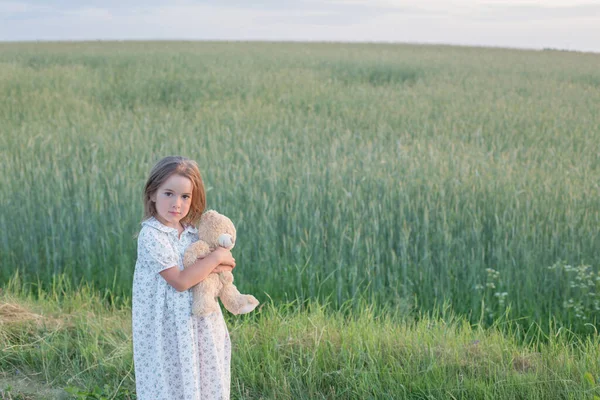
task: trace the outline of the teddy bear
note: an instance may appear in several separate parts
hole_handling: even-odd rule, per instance
[[[192,288],[193,301],[192,310],[192,315],[205,316],[220,309],[216,298],[219,297],[225,308],[235,315],[248,313],[255,309],[259,302],[254,296],[241,294],[233,283],[233,274],[229,272],[213,273]],[[193,243],[185,250],[183,262],[185,269],[195,262],[197,258],[202,258],[220,246],[229,249],[234,248],[236,237],[236,228],[230,219],[214,210],[204,212],[198,224],[198,231],[199,241]]]

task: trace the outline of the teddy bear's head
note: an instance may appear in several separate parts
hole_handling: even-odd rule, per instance
[[[227,217],[213,210],[204,212],[198,225],[198,231],[199,239],[205,241],[213,251],[217,246],[221,246],[230,249],[234,247],[236,238],[236,230],[231,220]]]

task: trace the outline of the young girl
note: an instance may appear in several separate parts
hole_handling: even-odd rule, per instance
[[[229,334],[221,311],[205,317],[195,317],[191,315],[192,298],[190,288],[211,274],[234,269],[235,261],[230,252],[221,247],[204,258],[198,260],[190,267],[183,270],[182,257],[187,246],[199,239],[195,227],[205,207],[205,192],[199,169],[194,161],[181,157],[165,157],[154,166],[145,185],[144,198],[145,213],[138,239],[138,251],[133,282],[132,305],[132,323],[137,400],[172,400],[229,399],[230,387],[230,362],[231,350]]]

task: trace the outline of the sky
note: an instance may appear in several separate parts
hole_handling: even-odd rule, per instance
[[[146,0],[14,0],[8,1],[0,0],[0,41],[133,40],[251,40],[286,41],[386,42],[465,45],[539,49],[548,48],[600,52],[600,0],[579,1],[575,0],[484,0],[273,0],[256,1],[248,0],[174,0],[170,1]]]

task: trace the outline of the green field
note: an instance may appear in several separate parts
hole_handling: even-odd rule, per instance
[[[531,341],[518,341],[520,325],[502,320],[488,328],[473,324],[447,311],[410,318],[393,309],[383,311],[365,303],[355,312],[345,308],[339,312],[313,302],[281,304],[269,300],[248,316],[225,314],[232,341],[231,398],[243,400],[275,399],[282,400],[369,399],[472,400],[600,400],[600,336],[577,337],[567,330],[553,328],[547,336],[534,327],[528,331]],[[75,289],[64,281],[56,281],[53,290],[35,298],[23,291],[23,283],[13,278],[0,296],[0,400],[76,399],[81,400],[135,399],[135,384],[131,340],[131,310],[127,307],[106,306],[101,296],[85,285]]]
[[[130,297],[137,233],[142,213],[141,192],[150,167],[164,155],[179,154],[198,160],[207,188],[208,206],[230,216],[239,229],[236,272],[240,287],[264,300],[321,299],[337,306],[356,299],[396,304],[410,311],[432,310],[446,300],[457,313],[489,322],[508,310],[510,317],[546,324],[551,318],[582,331],[600,315],[600,229],[600,54],[429,46],[350,44],[144,42],[108,43],[0,43],[0,280],[5,283],[17,269],[31,282],[48,287],[54,274],[64,274],[75,282],[88,281],[117,301]]]
[[[157,42],[0,43],[0,285],[0,385],[0,399],[27,398],[26,391],[3,390],[4,378],[16,383],[15,369],[46,385],[92,392],[98,385],[97,398],[128,398],[134,389],[131,367],[130,296],[145,179],[152,165],[163,156],[180,154],[198,161],[207,189],[208,206],[228,215],[238,227],[236,282],[241,291],[253,294],[267,306],[249,318],[229,318],[234,346],[232,393],[237,398],[379,398],[387,392],[393,398],[579,399],[600,396],[597,325],[600,313],[600,54],[454,47],[370,44]],[[9,321],[13,305],[23,320]]]

